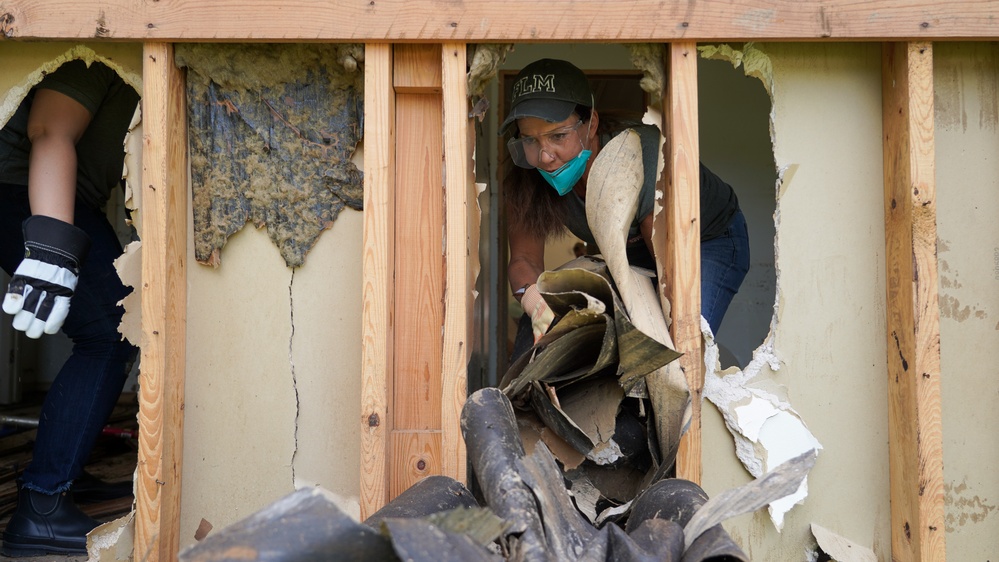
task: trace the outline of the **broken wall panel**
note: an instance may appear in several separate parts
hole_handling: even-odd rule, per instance
[[[768,413],[759,408],[746,407],[745,436],[756,436],[763,448],[736,448],[717,408],[704,407],[704,488],[710,495],[748,477],[744,471],[729,464],[731,459],[770,466],[791,453],[782,444],[817,441],[823,449],[808,477],[807,495],[801,503],[787,507],[780,532],[771,517],[757,515],[726,527],[754,559],[795,559],[816,548],[808,525],[818,520],[856,543],[873,548],[882,559],[890,559],[889,481],[887,471],[887,397],[885,341],[884,220],[881,121],[881,50],[879,44],[800,44],[756,43],[753,68],[771,93],[773,106],[771,117],[774,157],[778,173],[775,246],[777,291],[771,332],[746,365],[718,374],[708,364],[706,376],[724,378],[728,390],[747,396],[731,403],[732,407],[751,406],[751,396],[778,406]]]
[[[178,46],[178,63],[189,68],[190,128],[194,214],[195,257],[200,262],[218,266],[225,241],[247,223],[266,230],[289,267],[299,267],[322,231],[328,229],[343,208],[362,209],[362,174],[350,159],[362,135],[363,97],[363,53],[358,45],[214,45],[194,44]]]

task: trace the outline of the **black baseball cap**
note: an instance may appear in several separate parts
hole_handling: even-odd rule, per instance
[[[580,69],[567,61],[554,59],[540,59],[528,65],[518,74],[513,86],[510,111],[500,128],[500,134],[506,133],[518,118],[529,117],[539,118],[552,123],[563,121],[574,111],[577,105],[592,107],[593,101],[592,93],[588,79]]]

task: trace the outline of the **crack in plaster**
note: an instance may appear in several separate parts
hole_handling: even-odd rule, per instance
[[[296,480],[296,461],[299,448],[299,423],[301,412],[301,403],[297,380],[297,374],[295,369],[294,354],[294,342],[295,330],[293,289],[295,272],[295,268],[291,268],[291,279],[289,283],[290,332],[289,339],[289,364],[292,386],[295,400],[294,429],[293,433],[294,439],[290,463],[291,475],[291,480],[294,488]]]

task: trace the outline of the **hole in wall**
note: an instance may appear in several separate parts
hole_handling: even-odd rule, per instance
[[[770,129],[771,100],[762,82],[724,60],[709,60],[701,58],[698,65],[698,91],[700,148],[702,162],[734,187],[747,222],[750,241],[750,268],[716,335],[722,369],[732,365],[747,366],[752,359],[753,352],[767,337],[773,316],[776,291],[776,274],[774,248],[775,230],[774,214],[776,209],[775,187],[777,179]]]
[[[0,502],[0,528],[4,527],[13,510],[17,492],[8,493],[32,458],[36,430],[43,401],[72,351],[73,343],[63,332],[31,340],[11,327],[12,316],[3,313],[0,317],[0,447],[5,452],[0,457],[0,469],[11,477],[3,480],[1,497],[10,499]],[[122,482],[130,481],[137,463],[137,387],[138,359],[131,366],[121,394],[84,467],[84,472],[107,481]],[[77,46],[22,75],[6,77],[20,82],[16,84],[5,82],[0,88],[0,127],[24,116],[15,112],[37,82],[66,62],[81,59],[91,64],[98,61],[113,69],[135,90],[141,89],[139,75],[83,46]],[[122,179],[120,188],[112,189],[104,210],[111,228],[123,247],[138,239],[137,231],[129,217],[133,201],[127,201],[126,181]],[[131,498],[124,498],[112,507],[106,500],[93,504],[81,504],[84,511],[104,522],[131,511]],[[135,114],[126,137],[125,166],[134,173],[140,169],[141,134]],[[9,278],[8,273],[0,269],[0,285],[6,291]],[[36,58],[30,49],[19,51],[25,60]],[[129,332],[129,340],[139,341],[135,334]]]
[[[749,364],[754,350],[767,338],[773,315],[776,290],[774,247],[775,227],[774,223],[776,174],[770,131],[771,100],[761,81],[744,73],[727,61],[700,59],[698,69],[699,133],[702,162],[734,187],[747,220],[751,251],[751,267],[716,336],[720,350],[722,367]],[[630,50],[624,45],[586,44],[542,45],[518,44],[506,57],[486,94],[491,98],[492,116],[480,130],[477,150],[480,160],[476,167],[488,171],[488,180],[498,193],[502,174],[497,159],[505,141],[498,136],[498,125],[505,115],[511,81],[519,69],[537,59],[548,57],[569,60],[588,73],[596,95],[627,105],[635,95],[648,97],[637,84],[642,73],[633,66]],[[516,330],[518,308],[510,297],[505,272],[508,255],[501,197],[492,196],[491,212],[483,217],[481,240],[500,253],[494,263],[496,271],[487,273],[493,277],[497,304],[481,315],[495,318],[494,365],[490,367],[490,377],[505,371]],[[546,249],[546,268],[551,269],[574,258],[573,247],[579,240],[568,235],[549,243]],[[601,102],[598,98],[597,109],[601,111]]]

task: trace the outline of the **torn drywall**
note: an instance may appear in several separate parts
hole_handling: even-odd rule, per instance
[[[134,556],[134,509],[133,512],[125,516],[102,524],[88,534],[87,540],[88,560],[92,562],[130,562],[134,560],[144,560],[143,556]]]
[[[773,349],[773,339],[777,327],[780,298],[780,272],[777,268],[777,288],[770,333],[765,341],[757,348],[749,365],[743,370],[733,367],[722,371],[719,359],[719,351],[709,327],[703,319],[705,374],[704,397],[715,405],[722,414],[726,425],[735,440],[736,454],[743,465],[753,476],[758,477],[774,467],[809,450],[820,450],[822,446],[809,430],[782,392],[769,388],[772,384],[761,375],[764,364],[775,372],[780,366]],[[751,44],[746,44],[742,50],[737,50],[728,45],[711,45],[698,48],[703,58],[729,61],[737,69],[741,64],[746,75],[758,78],[764,85],[769,95],[773,97],[774,87],[770,59]],[[778,531],[782,529],[785,514],[807,496],[807,478],[796,493],[771,503],[769,507],[771,518]],[[778,207],[773,218],[779,227],[779,207]],[[771,141],[773,141],[773,110],[771,110]],[[781,184],[783,178],[779,178],[777,189]]]
[[[125,246],[123,254],[115,260],[114,265],[123,284],[134,289],[119,304],[124,306],[125,312],[119,325],[119,331],[125,339],[137,346],[141,344],[141,278],[142,274],[141,261],[141,242],[134,241]]]
[[[124,247],[123,253],[115,262],[115,268],[124,285],[133,289],[120,303],[124,306],[125,312],[119,325],[119,333],[136,347],[141,343],[141,241],[133,240]],[[141,227],[139,206],[141,202],[142,150],[141,103],[134,115],[124,142],[125,156],[122,175],[125,182],[124,205],[126,216],[126,224],[138,233]]]
[[[725,44],[700,46],[698,49],[702,58],[716,60],[723,60],[731,63],[734,69],[741,65],[746,76],[757,77],[763,84],[769,96],[774,96],[773,70],[770,59],[767,55],[758,49],[751,42],[745,44],[740,50],[734,49],[729,45]]]
[[[641,43],[628,45],[631,61],[635,68],[643,71],[643,76],[639,83],[643,90],[650,94],[651,106],[657,108],[661,107],[661,101],[665,88],[666,80],[664,72],[665,68],[664,45],[660,44]],[[662,122],[654,123],[658,126]]]
[[[265,227],[289,267],[299,267],[323,230],[328,229],[344,207],[360,210],[363,204],[362,173],[350,160],[363,131],[363,49],[360,45],[304,44],[189,44],[176,47],[177,64],[188,68],[188,86],[195,249],[197,261],[219,266],[221,250],[229,237],[250,221],[258,228]]]
[[[737,457],[753,476],[758,478],[776,466],[807,451],[823,449],[821,445],[786,399],[771,391],[754,386],[763,366],[767,365],[775,371],[779,363],[766,344],[758,349],[752,362],[743,371],[735,367],[720,371],[717,347],[706,321],[702,319],[702,333],[704,338],[705,374],[704,397],[715,405],[723,416],[726,426],[734,437]],[[796,493],[771,503],[768,509],[774,524],[778,530],[782,529],[785,514],[807,496],[807,477]]]

